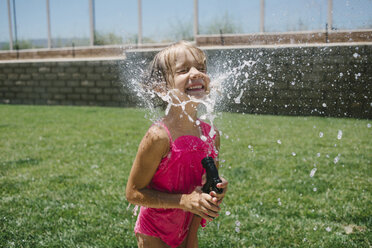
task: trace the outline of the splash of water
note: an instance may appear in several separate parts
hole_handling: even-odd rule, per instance
[[[225,62],[221,65],[215,67],[215,72],[209,73],[210,79],[210,91],[208,95],[200,99],[190,96],[188,100],[182,101],[178,98],[179,92],[175,90],[170,90],[165,94],[161,94],[154,90],[142,87],[142,83],[147,72],[146,66],[150,63],[145,59],[139,59],[133,56],[133,60],[129,59],[124,66],[122,72],[121,77],[123,84],[123,90],[129,92],[137,106],[147,109],[145,117],[154,122],[158,121],[161,117],[168,114],[171,107],[180,107],[182,110],[182,114],[186,116],[191,122],[195,122],[196,125],[200,125],[199,119],[210,123],[212,127],[208,135],[212,138],[216,133],[214,122],[219,115],[221,110],[225,110],[229,104],[242,104],[245,93],[249,88],[251,71],[257,62],[251,59],[247,60],[239,60],[237,66],[233,66],[231,60]],[[199,117],[195,120],[185,111],[187,103],[198,103],[198,111]],[[163,104],[158,102],[159,99],[167,104],[164,112],[159,106]],[[138,206],[135,206],[132,213],[137,216]],[[226,211],[226,216],[229,216],[232,212]],[[202,135],[201,140],[205,140],[208,138]],[[238,232],[240,231],[239,227],[240,223],[236,227]],[[248,72],[241,72],[248,67]],[[272,85],[272,82],[265,82],[263,83]],[[252,76],[258,72],[252,71]]]
[[[198,103],[198,109],[199,119],[210,123],[212,128],[208,136],[213,137],[216,133],[214,122],[220,113],[219,111],[225,109],[230,103],[240,104],[243,97],[249,86],[248,81],[250,75],[246,72],[242,73],[245,68],[252,69],[256,62],[251,59],[247,60],[239,60],[238,65],[232,66],[232,61],[227,61],[220,65],[215,67],[215,72],[209,73],[211,79],[210,86],[210,91],[208,96],[198,99],[189,95],[189,100],[181,101],[177,96],[176,90],[170,90],[165,94],[161,94],[154,90],[142,87],[142,82],[146,73],[146,67],[149,61],[145,59],[138,59],[134,56],[132,60],[129,59],[123,69],[122,76],[123,88],[134,98],[138,106],[147,109],[146,118],[154,122],[160,119],[164,114],[167,115],[171,107],[180,107],[184,115],[192,122],[196,122],[185,110],[185,106],[191,102]],[[167,104],[166,108],[164,113],[159,107],[161,104],[155,100],[159,99]]]

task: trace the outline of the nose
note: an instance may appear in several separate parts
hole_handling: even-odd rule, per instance
[[[198,78],[202,78],[204,77],[203,73],[198,70],[197,68],[193,67],[191,67],[190,72],[190,77],[194,79]]]

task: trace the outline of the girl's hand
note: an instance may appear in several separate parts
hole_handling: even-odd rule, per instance
[[[210,195],[202,192],[201,187],[197,187],[191,194],[186,194],[181,197],[181,201],[180,203],[182,207],[185,211],[191,212],[209,221],[210,221],[214,220],[212,219],[219,216],[218,213],[220,211],[220,207],[218,206],[217,205],[216,199]]]
[[[218,189],[219,188],[223,189],[223,192],[220,194],[218,194],[215,192],[214,191],[210,192],[210,194],[213,198],[213,201],[218,205],[220,205],[221,204],[224,197],[227,191],[228,185],[228,181],[225,179],[221,177],[220,178],[222,181],[222,183],[219,183],[216,185]]]

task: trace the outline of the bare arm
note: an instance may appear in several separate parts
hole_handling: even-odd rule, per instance
[[[220,208],[216,206],[212,196],[203,193],[199,191],[194,191],[190,194],[173,194],[162,192],[147,188],[161,160],[169,151],[169,139],[165,130],[161,127],[157,126],[153,126],[149,130],[141,142],[127,182],[126,193],[127,200],[134,204],[154,208],[177,208],[194,213],[201,216],[206,219],[211,220],[209,216],[216,217]]]
[[[225,179],[221,177],[222,183],[217,184],[218,189],[219,188],[222,188],[223,190],[222,194],[217,194],[217,193],[213,191],[209,194],[213,197],[214,197],[213,199],[217,198],[218,200],[218,205],[220,205],[221,204],[224,197],[227,191],[228,181]],[[220,149],[220,135],[218,129],[217,131],[215,141],[215,145],[218,152]],[[218,170],[219,167],[219,161],[218,159],[214,161]]]
[[[188,235],[186,244],[186,248],[197,248],[198,246],[198,240],[197,233],[202,219],[200,216],[194,215],[191,223]],[[217,131],[215,141],[215,146],[217,151],[219,152],[220,148],[220,136],[218,130]],[[216,203],[214,204],[218,204],[222,201],[222,197],[220,200],[214,192],[211,192],[211,196],[213,196],[212,200]],[[217,168],[219,168],[219,163],[218,159],[215,159],[215,163]]]

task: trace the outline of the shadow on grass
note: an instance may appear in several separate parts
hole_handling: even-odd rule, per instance
[[[25,159],[21,159],[10,161],[4,161],[0,162],[0,171],[5,171],[10,169],[19,168],[25,168],[23,167],[38,165],[41,161],[40,159],[32,158],[23,158]]]

